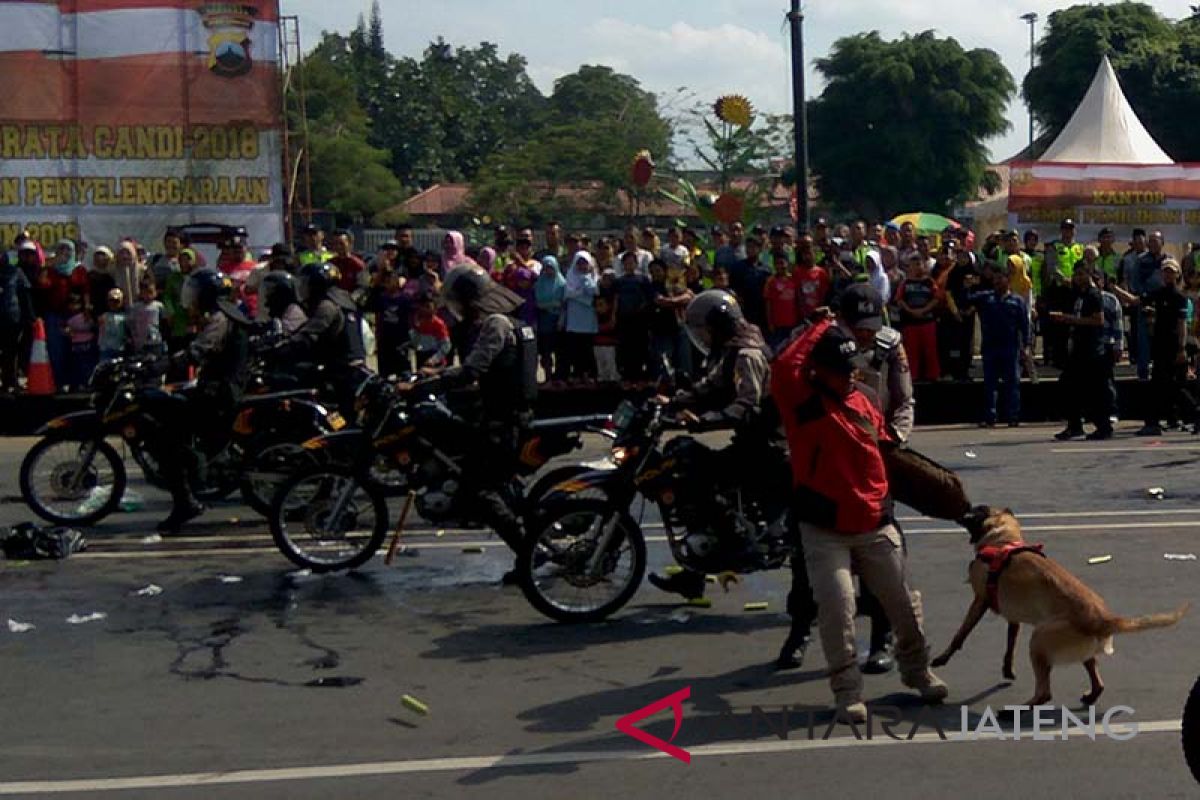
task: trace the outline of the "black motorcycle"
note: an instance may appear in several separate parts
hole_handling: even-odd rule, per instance
[[[159,386],[163,361],[117,358],[99,365],[92,378],[92,409],[53,419],[37,432],[43,438],[25,455],[20,468],[20,487],[25,502],[39,516],[58,525],[91,525],[117,510],[128,479],[122,456],[108,439],[123,439],[151,485],[164,485],[158,466],[164,455],[157,450],[171,405],[185,403],[187,394],[196,391],[195,383]],[[299,444],[315,434],[345,428],[345,420],[316,401],[313,389],[244,395],[237,406],[230,431],[224,436],[194,439],[192,445],[204,458],[207,467],[195,493],[203,499],[219,499],[240,488],[246,502],[261,512],[267,511],[278,483],[304,453]]]
[[[786,453],[782,448],[764,447],[754,476],[739,474],[736,483],[727,477],[737,470],[723,461],[729,454],[708,447],[691,436],[679,436],[663,442],[665,432],[683,427],[664,413],[664,406],[653,397],[638,404],[623,402],[614,416],[616,435],[607,467],[584,472],[553,488],[541,500],[540,527],[531,532],[517,560],[518,579],[529,602],[543,614],[561,622],[599,622],[624,606],[636,593],[646,570],[645,534],[631,512],[638,495],[658,505],[673,558],[683,567],[702,573],[743,573],[780,568],[789,556],[787,499],[790,476]]]
[[[415,511],[426,521],[441,526],[481,527],[474,505],[462,483],[465,461],[477,456],[472,447],[479,433],[439,397],[402,392],[376,378],[359,392],[359,427],[305,441],[304,449],[325,455],[290,477],[277,492],[268,517],[276,545],[292,563],[319,572],[354,569],[372,559],[388,533],[388,497],[413,491]],[[517,475],[507,488],[514,508],[527,521],[536,517],[537,499],[549,489],[585,469],[574,464],[550,470],[534,481],[534,477],[550,460],[581,447],[584,431],[601,432],[608,416],[572,418],[534,422],[520,443]]]

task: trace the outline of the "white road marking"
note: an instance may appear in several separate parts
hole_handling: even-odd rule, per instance
[[[579,764],[613,761],[644,761],[670,758],[665,754],[653,750],[612,750],[426,759],[302,767],[69,780],[0,782],[0,795],[69,793],[181,788],[204,786],[363,777],[405,774],[423,774]],[[790,753],[805,751],[937,743],[956,744],[966,740],[942,740],[936,732],[916,734],[912,739],[873,738],[869,740],[849,736],[826,739],[802,739],[740,742],[696,746],[689,751],[693,759]],[[1181,719],[1138,722],[1138,735],[1158,733],[1178,733],[1182,727]],[[979,741],[1000,741],[994,734],[980,736]],[[1021,742],[1032,742],[1031,731],[1023,731]],[[1068,732],[1074,738],[1085,734],[1076,729]]]
[[[1075,447],[1051,448],[1049,452],[1057,454],[1133,453],[1132,452],[1151,454],[1166,451],[1185,451],[1200,452],[1200,443],[1188,445],[1136,446],[1120,447]]]

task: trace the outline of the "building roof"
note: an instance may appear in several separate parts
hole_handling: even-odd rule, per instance
[[[1091,85],[1067,125],[1041,157],[1041,162],[1064,162],[1098,164],[1138,164],[1157,165],[1173,163],[1172,159],[1162,150],[1138,118],[1121,89],[1109,59],[1105,56],[1101,61]]]

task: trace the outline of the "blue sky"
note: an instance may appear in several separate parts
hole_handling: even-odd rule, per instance
[[[650,91],[671,92],[684,85],[706,100],[731,91],[747,95],[758,108],[775,112],[790,111],[790,56],[785,16],[790,0],[394,0],[381,0],[386,45],[395,54],[417,55],[437,35],[456,45],[473,45],[483,40],[496,42],[502,52],[516,51],[527,57],[529,74],[544,92],[549,92],[556,78],[586,64],[604,64],[637,77]],[[1032,0],[816,0],[805,4],[805,36],[810,96],[821,91],[812,60],[827,54],[836,38],[875,28],[888,38],[929,29],[957,39],[965,48],[983,47],[997,51],[1019,85],[1028,68],[1028,26],[1019,16],[1031,10],[1040,14],[1039,30],[1050,12],[1071,4]],[[369,11],[370,0],[282,0],[284,13],[299,15],[306,49],[318,40],[321,30],[347,31],[354,26],[358,13]],[[1018,96],[1009,111],[1012,130],[990,143],[994,159],[1006,158],[1026,145],[1028,117]],[[1151,5],[1172,20],[1190,15],[1189,0],[1162,0]]]

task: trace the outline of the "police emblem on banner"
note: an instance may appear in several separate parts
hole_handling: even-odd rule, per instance
[[[208,66],[211,71],[223,77],[237,77],[249,73],[253,65],[250,34],[257,10],[254,6],[237,3],[209,3],[199,9],[204,26],[210,33],[208,40],[209,50]]]

